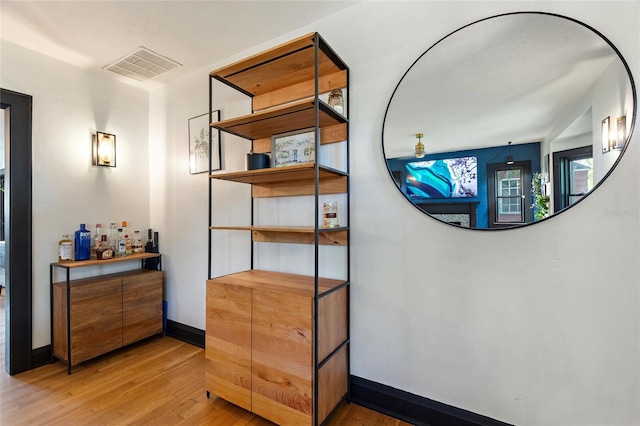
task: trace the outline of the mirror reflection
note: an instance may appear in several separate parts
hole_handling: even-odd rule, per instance
[[[618,162],[627,144],[635,119],[635,87],[627,65],[614,47],[594,30],[569,18],[541,13],[513,13],[481,20],[453,32],[431,47],[416,60],[397,85],[386,111],[383,127],[383,150],[389,171],[398,188],[415,206],[436,219],[458,226],[481,229],[511,228],[533,223],[565,210],[594,190]]]

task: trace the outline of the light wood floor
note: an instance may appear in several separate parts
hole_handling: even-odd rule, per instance
[[[63,425],[67,426],[86,425],[215,425],[220,426],[269,425],[273,424],[214,396],[207,400],[204,379],[204,350],[169,337],[157,337],[85,363],[76,367],[70,376],[66,374],[66,366],[59,362],[11,377],[2,372],[0,376],[0,425]],[[408,424],[354,404],[343,404],[331,420],[329,425],[408,425]]]

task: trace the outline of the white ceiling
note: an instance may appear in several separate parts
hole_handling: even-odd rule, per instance
[[[185,1],[181,0],[165,1],[31,1],[27,0],[13,1],[0,0],[0,38],[86,69],[94,69],[138,87],[151,88],[212,64],[301,27],[356,3],[356,1],[318,1],[306,0],[284,1]],[[126,56],[141,46],[184,65],[143,83],[102,70],[102,68]]]

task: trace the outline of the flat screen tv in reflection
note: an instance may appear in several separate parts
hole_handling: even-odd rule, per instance
[[[410,162],[406,164],[406,191],[408,196],[412,198],[435,198],[439,199],[446,198],[468,198],[477,197],[477,157],[460,157],[455,158]]]

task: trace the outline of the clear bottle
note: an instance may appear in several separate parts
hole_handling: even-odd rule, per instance
[[[118,228],[118,234],[116,248],[117,246],[115,253],[116,257],[122,257],[126,256],[126,240],[124,237],[123,229],[122,228]]]
[[[80,229],[75,232],[74,244],[75,246],[75,251],[74,259],[77,261],[86,260],[90,260],[91,235],[90,231],[86,229],[86,224],[80,224]]]
[[[109,228],[107,243],[108,243],[108,247],[115,253],[117,248],[117,237],[118,239],[116,224],[114,223],[110,223]]]
[[[73,242],[69,238],[69,234],[64,234],[59,242],[58,248],[59,256],[59,262],[68,262],[73,260]]]
[[[126,244],[126,255],[131,255],[132,253],[132,239],[127,230],[127,221],[122,221],[122,227],[125,240]]]
[[[139,230],[136,230],[132,239],[132,249],[133,253],[140,253],[144,252],[144,249],[142,237]]]
[[[102,240],[101,237],[101,224],[96,224],[96,229],[94,237],[92,240],[91,246],[91,250],[90,255],[91,259],[96,259],[96,251],[97,249],[100,245]]]

